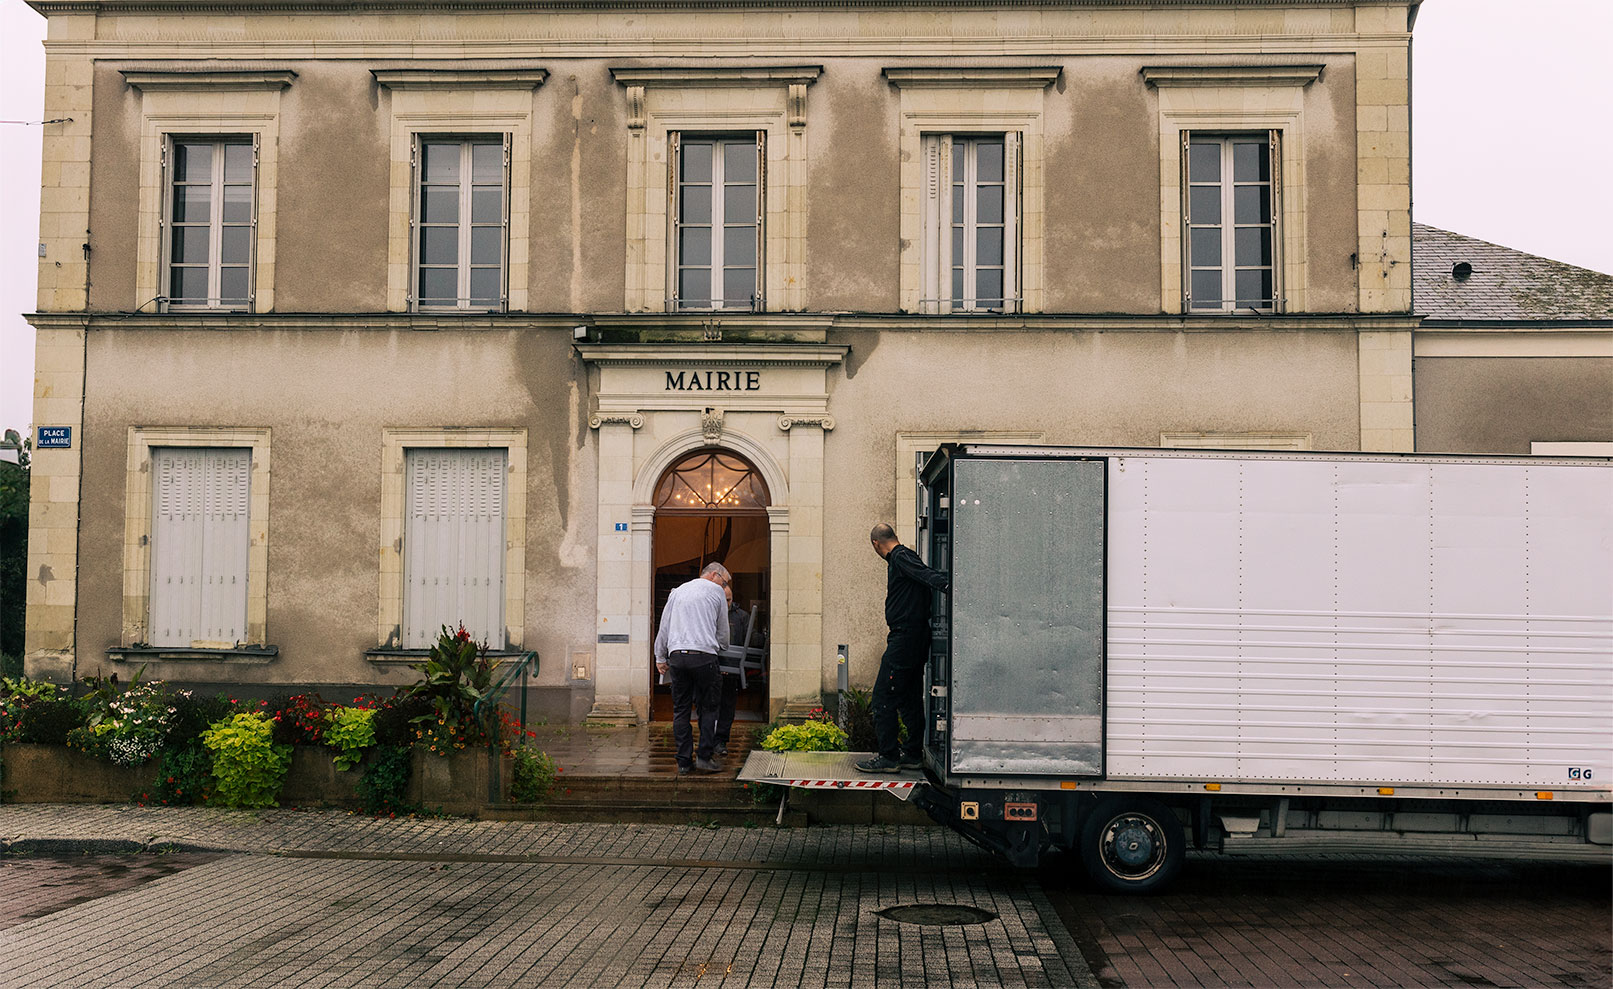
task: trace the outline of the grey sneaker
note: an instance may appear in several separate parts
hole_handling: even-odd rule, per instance
[[[901,770],[923,770],[923,759],[922,754],[904,754],[899,757],[898,765]]]
[[[900,772],[902,768],[901,763],[876,754],[871,758],[857,763],[855,768],[860,772],[871,774],[892,774]]]
[[[701,759],[697,758],[694,765],[697,770],[707,773],[716,773],[721,771],[721,767],[717,765],[714,761],[707,759]]]
[[[714,755],[726,755],[728,750],[726,744],[722,743],[717,743],[714,747]]]

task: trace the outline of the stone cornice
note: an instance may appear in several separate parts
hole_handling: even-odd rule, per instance
[[[759,9],[976,8],[1034,9],[1047,6],[1046,0],[791,0],[782,3],[765,0],[540,0],[24,0],[40,14],[155,13],[262,13],[307,12],[352,13],[421,10],[452,12],[460,10],[503,11],[710,9],[755,10]],[[1398,6],[1403,6],[1407,0],[1219,0],[1218,6],[1230,8]],[[1203,8],[1203,0],[1066,0],[1063,6],[1079,8],[1123,8],[1134,7]]]
[[[817,65],[765,66],[692,66],[614,67],[610,70],[616,82],[623,85],[644,87],[673,86],[684,88],[739,87],[774,84],[779,85],[804,85],[812,83],[821,75],[822,67]]]
[[[214,69],[192,70],[164,70],[140,69],[123,71],[122,75],[129,86],[142,92],[163,91],[227,91],[282,90],[290,86],[298,74],[290,70],[220,70]]]
[[[1192,65],[1146,66],[1139,70],[1144,82],[1151,87],[1202,87],[1307,86],[1319,78],[1324,68],[1321,64],[1297,64],[1293,65]]]
[[[1062,71],[1058,66],[932,66],[928,67],[887,67],[882,72],[891,85],[901,88],[989,88],[996,89],[1019,88],[1043,89],[1055,82]]]
[[[593,339],[618,331],[648,335],[665,332],[667,338],[641,346],[764,348],[770,346],[811,346],[827,339],[830,331],[938,333],[1089,332],[1404,331],[1429,329],[1419,317],[1406,314],[1321,313],[1260,316],[1069,314],[989,315],[951,315],[791,313],[752,314],[686,313],[535,314],[273,313],[151,313],[28,313],[23,317],[36,329],[243,331],[313,330],[551,332],[571,333],[581,325]],[[1606,330],[1593,324],[1587,330]]]
[[[849,352],[849,347],[842,345],[745,343],[651,344],[577,344],[573,347],[585,363],[604,366],[643,366],[664,367],[669,361],[694,362],[712,366],[798,366],[826,368],[841,362]]]
[[[546,70],[534,67],[514,68],[432,68],[410,67],[371,70],[378,85],[391,90],[487,89],[534,90],[543,84],[548,74]]]

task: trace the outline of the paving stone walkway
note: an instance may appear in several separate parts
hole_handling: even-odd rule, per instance
[[[869,827],[790,829],[373,819],[344,813],[114,807],[0,806],[0,848],[15,852],[176,847],[241,852],[9,928],[0,939],[0,987],[75,986],[847,986],[1097,986],[1041,888],[948,833],[933,828]],[[983,924],[926,927],[889,920],[875,911],[916,902],[971,906],[996,915]],[[10,862],[0,865],[0,896],[6,884]]]

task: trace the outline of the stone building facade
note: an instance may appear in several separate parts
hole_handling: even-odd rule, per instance
[[[943,2],[601,3],[260,0],[30,0],[48,25],[45,156],[37,333],[36,424],[71,428],[68,442],[35,455],[26,669],[53,679],[139,665],[171,681],[329,687],[398,685],[432,629],[461,620],[496,647],[541,654],[540,705],[555,717],[639,720],[658,716],[649,642],[664,591],[706,558],[729,560],[764,670],[746,701],[757,717],[806,712],[834,682],[839,646],[849,647],[854,683],[870,680],[882,641],[883,565],[867,547],[868,526],[885,519],[911,534],[915,457],[944,441],[1414,451],[1408,55],[1416,2],[1376,0],[951,4]]]

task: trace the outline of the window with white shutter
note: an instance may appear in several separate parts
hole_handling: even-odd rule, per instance
[[[443,625],[454,626],[462,622],[474,640],[499,648],[505,647],[504,598],[507,450],[496,448],[458,449],[413,448],[405,450],[403,649],[430,648]]]
[[[250,508],[251,448],[216,448],[192,447],[153,449],[153,499],[149,635],[151,645],[174,647],[229,647],[247,640],[248,551],[250,540]]]
[[[929,313],[1012,312],[1020,310],[1019,233],[1021,214],[1019,180],[1022,170],[1019,133],[991,135],[926,135],[924,139],[924,202],[923,311]]]

